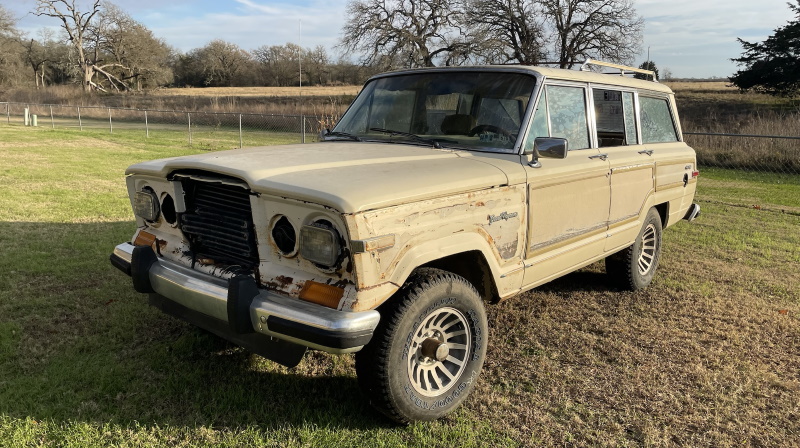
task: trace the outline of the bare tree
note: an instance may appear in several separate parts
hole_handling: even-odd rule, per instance
[[[36,6],[33,13],[38,16],[45,16],[55,18],[62,22],[61,26],[65,31],[77,54],[77,64],[82,74],[82,84],[84,92],[98,87],[92,80],[95,74],[97,57],[93,60],[85,46],[88,42],[88,38],[91,31],[90,27],[92,20],[100,11],[101,0],[94,0],[91,9],[84,12],[80,11],[73,0],[36,0]],[[95,55],[97,50],[95,46]]]
[[[23,49],[21,45],[20,38],[21,34],[16,27],[16,20],[10,11],[0,5],[0,84],[14,84],[22,79],[23,64],[22,57]]]
[[[16,21],[13,16],[11,12],[6,9],[3,5],[0,5],[0,37],[16,37],[19,33],[16,27]]]
[[[51,61],[51,57],[48,46],[34,39],[30,39],[29,41],[23,42],[24,51],[24,57],[27,64],[32,70],[33,72],[35,83],[37,90],[40,86],[45,87],[45,68],[47,63]]]
[[[554,54],[562,68],[571,68],[583,59],[590,57],[619,62],[629,62],[640,52],[641,38],[644,22],[635,10],[632,0],[539,0],[547,21],[552,28],[555,43]]]
[[[172,51],[162,40],[155,38],[150,30],[134,20],[126,13],[111,3],[94,0],[90,9],[83,11],[75,0],[36,0],[37,5],[33,13],[38,16],[52,17],[61,21],[61,26],[65,31],[75,52],[76,65],[79,69],[84,91],[95,89],[104,91],[111,89],[118,91],[131,89],[131,84],[140,87],[142,80],[153,80],[159,83],[169,82],[171,75],[168,64]]]
[[[262,46],[253,51],[254,56],[259,65],[261,72],[269,85],[282,86],[286,86],[298,84],[299,78],[299,72],[300,58],[305,58],[306,52],[303,48],[296,44],[288,43],[284,45]]]
[[[438,63],[448,65],[460,62],[469,54],[471,46],[462,29],[462,13],[455,3],[448,0],[352,0],[349,4],[348,20],[343,28],[340,47],[348,52],[354,52],[364,55],[363,62],[367,65],[381,64],[388,68],[399,66],[416,67],[427,67],[434,66]]]
[[[203,78],[203,84],[206,86],[230,86],[234,85],[236,79],[247,65],[251,58],[250,54],[236,45],[222,40],[217,39],[210,42],[206,46],[199,49],[193,50],[190,54],[201,67]]]
[[[326,84],[330,82],[330,62],[327,51],[322,45],[318,45],[314,49],[310,49],[305,52],[304,61],[304,70],[307,74],[310,83],[318,85]]]
[[[96,23],[91,27],[94,47],[106,62],[103,65],[104,75],[112,85],[117,81],[130,84],[131,88],[141,89],[142,83],[163,84],[171,81],[172,73],[168,65],[172,55],[172,49],[161,39],[156,38],[150,30],[115,5],[107,2],[98,16]],[[113,79],[108,79],[108,75],[113,75]]]
[[[544,23],[537,4],[530,0],[468,0],[466,9],[466,23],[471,29],[474,36],[478,37],[480,44],[477,49],[483,60],[490,63],[506,63],[511,62],[534,65],[544,61],[547,56],[544,31]]]

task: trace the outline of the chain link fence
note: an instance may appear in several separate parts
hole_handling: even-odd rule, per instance
[[[695,149],[701,174],[698,185],[697,196],[699,201],[720,202],[726,204],[800,215],[800,136],[757,135],[749,134],[698,132],[684,132],[685,141]]]
[[[16,103],[0,103],[1,122],[12,125],[33,124],[34,118],[37,126],[59,129],[89,130],[112,133],[132,133],[154,144],[188,145],[206,150],[218,150],[256,146],[317,141],[321,128],[333,126],[328,117],[243,113],[225,113],[130,109],[93,106],[74,106]],[[701,175],[699,180],[697,196],[698,200],[777,211],[800,215],[800,136],[773,136],[699,132],[684,132],[686,142],[696,150]],[[26,124],[26,108],[29,122]]]
[[[98,131],[112,133],[132,133],[157,144],[189,145],[207,150],[218,150],[256,146],[317,141],[319,132],[325,121],[315,116],[242,113],[193,112],[168,110],[148,110],[94,106],[74,106],[18,103],[0,103],[0,111],[4,116],[1,121],[11,125],[28,125],[56,129],[71,129],[83,131]]]

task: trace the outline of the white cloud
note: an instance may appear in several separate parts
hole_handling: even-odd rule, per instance
[[[345,2],[335,2],[315,1],[306,6],[282,4],[263,5],[250,0],[235,0],[240,6],[239,11],[211,13],[180,19],[162,19],[150,26],[156,35],[162,37],[171,44],[184,51],[199,47],[214,39],[222,39],[236,44],[245,49],[253,49],[263,45],[281,45],[289,42],[298,43],[305,47],[312,47],[322,45],[330,50],[338,43],[339,31],[345,19]]]

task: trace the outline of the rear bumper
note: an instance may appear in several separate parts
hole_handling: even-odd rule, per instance
[[[700,208],[699,204],[693,203],[689,208],[686,213],[686,214],[683,219],[684,219],[690,222],[694,221],[696,218],[700,216]]]
[[[202,327],[236,343],[257,352],[240,341],[242,335],[257,334],[332,353],[348,353],[358,351],[369,342],[380,317],[378,311],[351,312],[339,311],[304,301],[283,296],[257,287],[253,277],[237,277],[227,280],[205,274],[156,256],[151,248],[124,243],[115,247],[109,259],[114,266],[132,277],[135,289],[140,292],[151,294],[151,302],[157,305],[167,303],[166,307],[158,306],[164,311]]]

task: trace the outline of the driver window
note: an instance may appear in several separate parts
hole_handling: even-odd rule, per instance
[[[545,89],[541,94],[537,107],[534,113],[530,128],[524,146],[524,150],[529,151],[533,149],[534,141],[537,137],[548,137],[550,136],[547,118],[547,99],[546,101],[547,93]]]
[[[584,88],[580,87],[552,86],[546,86],[547,109],[549,114],[550,130],[550,137],[567,138],[570,151],[590,148],[587,116],[587,108],[585,99]]]

